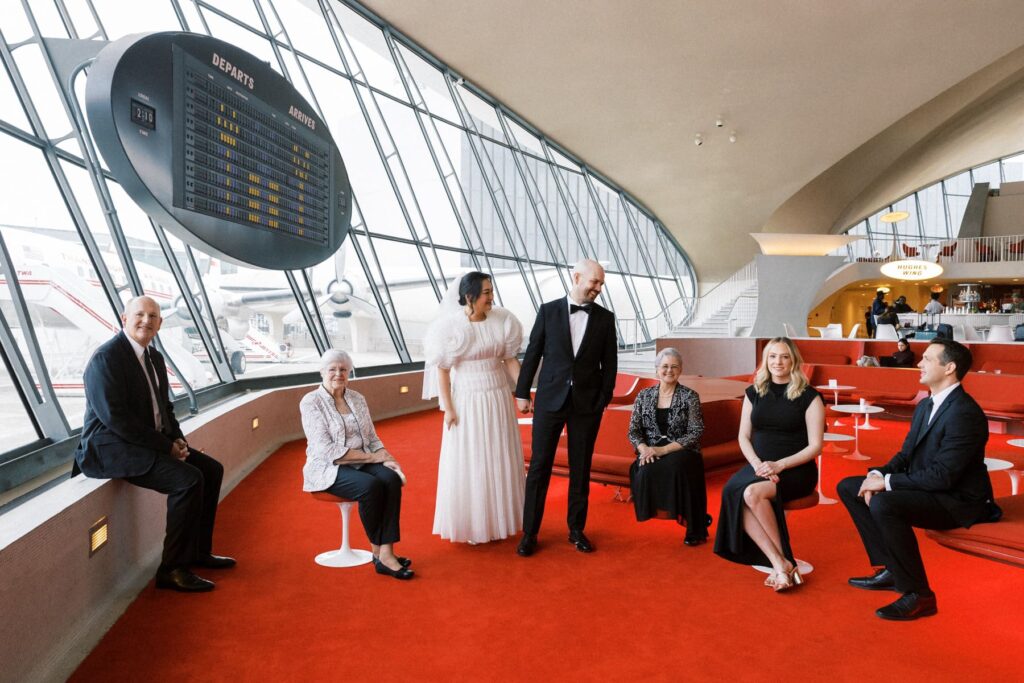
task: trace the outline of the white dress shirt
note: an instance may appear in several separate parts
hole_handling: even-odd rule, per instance
[[[149,387],[155,427],[159,431],[163,429],[160,413],[157,394],[158,387],[154,387],[144,358],[144,354],[147,348],[142,346],[129,335],[122,330],[122,332],[129,342],[142,369],[148,387]]]
[[[577,354],[586,330],[589,320],[590,315],[581,311],[572,313],[570,307],[569,321],[572,346],[574,356]],[[570,296],[567,296],[567,306],[578,305]]]

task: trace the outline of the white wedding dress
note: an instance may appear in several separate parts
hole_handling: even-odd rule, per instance
[[[482,543],[509,537],[521,530],[525,483],[523,455],[510,382],[502,360],[515,357],[522,342],[522,325],[505,309],[493,308],[482,322],[470,322],[462,310],[444,315],[431,326],[425,341],[427,375],[436,367],[451,369],[452,399],[458,420],[456,425],[443,430],[433,533],[451,541]]]

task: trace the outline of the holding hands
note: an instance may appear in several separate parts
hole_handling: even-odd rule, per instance
[[[532,412],[533,408],[531,399],[516,398],[516,401],[518,410],[522,413],[527,414]]]

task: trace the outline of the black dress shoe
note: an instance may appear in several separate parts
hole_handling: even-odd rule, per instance
[[[157,572],[155,586],[159,589],[168,589],[183,592],[205,592],[213,590],[215,584],[194,574],[185,568],[177,568],[166,572]]]
[[[688,546],[697,546],[706,543],[708,539],[706,536],[700,537],[696,537],[686,536],[684,539],[684,544]]]
[[[576,549],[581,552],[588,553],[594,552],[596,548],[590,541],[582,531],[570,531],[568,538],[569,542],[575,545]]]
[[[524,534],[517,547],[516,552],[519,555],[523,557],[528,557],[532,555],[537,545],[537,536],[533,534]]]
[[[197,558],[193,564],[196,566],[213,569],[224,569],[236,566],[236,560],[230,557],[211,554],[207,554]]]
[[[886,567],[876,571],[874,575],[869,577],[855,577],[848,579],[848,583],[852,586],[863,589],[870,590],[896,590],[895,585],[895,579],[892,573]]]
[[[403,565],[399,570],[393,570],[375,558],[374,563],[377,574],[387,575],[400,580],[407,580],[412,579],[414,575],[414,571]]]
[[[904,594],[896,601],[875,611],[876,615],[881,618],[889,620],[908,621],[937,614],[937,606],[935,594],[925,595],[911,592]]]

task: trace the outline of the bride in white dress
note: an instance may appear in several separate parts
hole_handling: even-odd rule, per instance
[[[428,331],[425,343],[424,399],[438,395],[444,419],[433,533],[453,542],[483,543],[515,535],[521,529],[525,480],[524,461],[511,390],[518,378],[520,366],[517,356],[524,334],[519,320],[505,309],[493,307],[493,287],[489,275],[473,271],[454,284],[442,305],[442,313]]]

